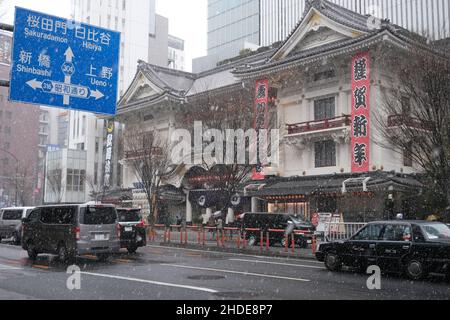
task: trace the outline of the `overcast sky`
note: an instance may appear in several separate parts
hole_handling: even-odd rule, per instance
[[[189,72],[191,69],[191,61],[193,58],[206,55],[207,23],[207,0],[156,0],[157,7],[156,10],[158,14],[169,18],[169,33],[186,41],[186,67]],[[35,10],[58,16],[69,18],[71,13],[71,0],[3,0],[2,7],[9,9],[4,20],[8,23],[13,23],[14,6],[18,6]]]

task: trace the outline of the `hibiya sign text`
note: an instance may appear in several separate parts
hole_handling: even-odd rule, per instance
[[[268,126],[268,113],[269,91],[269,80],[260,80],[256,82],[255,103],[255,113],[254,128],[259,135],[260,130],[267,130]],[[253,146],[257,151],[257,163],[253,172],[252,177],[253,180],[264,180],[265,177],[264,172],[264,168],[261,160],[260,149],[266,147],[260,144],[265,142],[258,139],[257,146]]]
[[[352,146],[351,150],[352,168],[352,172],[359,173],[368,172],[370,169],[369,165],[370,163],[370,65],[369,54],[368,52],[364,52],[353,57],[352,62],[352,123],[351,138]]]
[[[16,8],[10,90],[10,100],[20,102],[113,115],[116,113],[117,92],[120,39],[120,33],[114,31],[79,23],[56,17],[20,8]]]

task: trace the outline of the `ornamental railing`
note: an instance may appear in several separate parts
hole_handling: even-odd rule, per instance
[[[347,127],[351,125],[351,115],[345,115],[343,116],[329,119],[313,121],[304,122],[295,124],[287,124],[287,130],[289,135],[303,133],[311,132],[329,129],[336,128]]]

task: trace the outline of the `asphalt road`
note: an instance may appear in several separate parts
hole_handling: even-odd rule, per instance
[[[321,263],[311,260],[261,257],[233,254],[204,252],[192,250],[154,246],[143,248],[134,255],[129,255],[125,252],[112,258],[109,262],[104,263],[97,261],[95,257],[78,258],[76,263],[81,269],[81,290],[68,290],[67,285],[68,276],[66,266],[61,265],[53,256],[40,256],[37,262],[29,261],[25,252],[20,248],[7,245],[0,245],[0,299],[81,300],[216,300],[310,300],[314,299],[349,300],[367,299],[372,300],[411,300],[415,299],[446,300],[450,298],[450,284],[436,276],[425,281],[415,282],[396,276],[383,276],[380,290],[368,290],[366,283],[369,276],[346,271],[335,273],[328,272]]]

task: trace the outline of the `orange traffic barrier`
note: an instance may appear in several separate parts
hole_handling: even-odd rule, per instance
[[[316,254],[317,250],[317,240],[315,234],[312,239],[312,251],[314,255]]]

